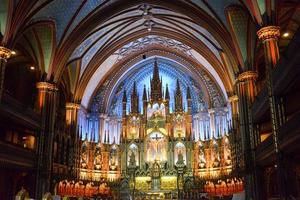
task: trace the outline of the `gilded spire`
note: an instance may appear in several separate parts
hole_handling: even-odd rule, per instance
[[[144,84],[143,94],[143,98],[142,96],[143,101],[147,101],[147,95],[146,86]]]
[[[190,87],[188,85],[187,90],[187,99],[190,100],[191,100],[191,98]]]
[[[183,111],[182,95],[180,87],[179,80],[177,79],[176,87],[176,91],[174,99],[175,99],[175,112],[179,112]]]
[[[165,96],[165,100],[170,100],[170,96],[168,86],[168,84],[166,84],[166,89]]]
[[[179,81],[177,78],[176,85],[176,95],[181,95],[181,91]]]
[[[155,57],[154,63],[153,76],[153,80],[159,80],[160,79],[159,76],[159,68],[158,67],[157,60]]]
[[[158,101],[162,100],[162,81],[160,80],[159,71],[159,70],[156,58],[155,58],[154,62],[153,77],[150,82],[151,82],[151,100],[154,101]]]
[[[137,89],[136,82],[134,82],[133,87],[133,91],[131,97],[131,112],[134,113],[138,113],[138,106],[139,108],[138,104],[139,100],[138,98]]]

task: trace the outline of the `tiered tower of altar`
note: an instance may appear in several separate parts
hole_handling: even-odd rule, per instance
[[[171,191],[175,191],[187,182],[192,182],[194,176],[207,180],[211,178],[216,178],[220,176],[227,175],[231,172],[231,156],[228,134],[225,134],[226,129],[222,135],[221,127],[218,123],[217,135],[210,134],[210,125],[204,126],[204,140],[195,141],[195,130],[203,130],[197,126],[192,132],[192,97],[189,86],[185,87],[177,78],[174,91],[170,91],[168,84],[163,90],[163,81],[160,77],[158,64],[155,58],[152,77],[150,80],[149,92],[144,84],[142,95],[138,93],[138,87],[136,82],[134,82],[131,91],[123,91],[122,107],[122,122],[121,139],[116,143],[115,139],[109,140],[109,130],[104,132],[104,141],[101,143],[100,141],[96,142],[94,138],[89,141],[86,139],[81,145],[81,158],[80,163],[79,178],[85,180],[98,180],[100,177],[110,181],[123,181],[122,185],[130,188],[135,180],[136,184],[136,190],[141,191],[158,190]],[[187,108],[184,108],[184,100],[187,100]],[[130,96],[130,105],[127,105],[128,101],[127,96]],[[173,99],[174,105],[169,104]],[[214,123],[214,118],[210,118],[212,122]],[[182,95],[184,90],[186,96]],[[139,105],[141,99],[142,106]]]

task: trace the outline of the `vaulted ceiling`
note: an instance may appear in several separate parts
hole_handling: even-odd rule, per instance
[[[256,57],[261,50],[257,39],[256,32],[262,25],[276,24],[282,27],[282,31],[288,31],[291,35],[280,40],[280,46],[286,46],[299,24],[299,4],[295,1],[283,1],[247,0],[193,0],[189,1],[159,0],[80,0],[76,1],[60,0],[40,0],[36,1],[18,0],[0,0],[0,36],[2,45],[18,50],[18,57],[28,58],[46,75],[46,79],[58,82],[63,79],[67,80],[68,86],[74,100],[82,103],[87,108],[103,83],[117,83],[121,77],[116,75],[121,72],[121,66],[131,67],[143,62],[142,55],[153,56],[159,55],[165,59],[177,60],[177,64],[184,66],[193,66],[197,72],[203,70],[209,80],[214,83],[220,95],[226,99],[228,95],[232,94],[236,74],[251,69],[255,69]],[[199,77],[199,84],[202,84],[204,93],[211,90]]]

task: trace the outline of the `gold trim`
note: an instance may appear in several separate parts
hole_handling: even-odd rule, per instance
[[[280,27],[278,26],[268,26],[264,27],[257,31],[258,38],[264,42],[270,40],[277,40],[280,36]]]
[[[2,59],[6,61],[7,59],[11,57],[11,55],[15,54],[13,53],[15,52],[9,49],[4,47],[5,46],[0,46],[0,59]]]
[[[228,99],[229,102],[232,103],[230,102],[235,102],[239,100],[237,99],[239,99],[237,95],[232,95],[234,96],[230,96]]]
[[[80,104],[73,103],[71,102],[67,102],[66,105],[66,109],[79,109],[80,108]]]
[[[209,108],[208,111],[209,114],[211,114],[215,113],[215,109],[213,108]]]
[[[258,73],[255,71],[247,71],[245,72],[244,72],[238,75],[237,80],[239,81],[243,81],[251,79],[256,79],[258,77]]]
[[[54,85],[56,84],[52,84],[47,82],[38,82],[36,85],[37,89],[42,89],[47,90],[45,89],[50,90],[56,91],[59,89]]]

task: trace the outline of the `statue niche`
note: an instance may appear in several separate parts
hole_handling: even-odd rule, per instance
[[[178,161],[182,162],[182,164],[186,165],[186,150],[185,146],[182,142],[178,142],[175,146],[174,151],[175,157],[174,164],[177,164]]]
[[[128,151],[128,166],[138,166],[139,164],[139,159],[138,148],[136,144],[132,143],[133,144],[130,144]]]
[[[81,158],[80,156],[81,160],[80,158],[81,167],[85,169],[87,168],[88,160],[88,154],[87,150],[88,151],[87,147],[87,143],[85,141],[82,145],[81,152]]]
[[[94,166],[95,170],[99,170],[101,169],[102,159],[101,150],[100,145],[97,145],[95,150],[94,161]]]
[[[117,169],[118,165],[118,155],[117,146],[115,145],[114,144],[111,148],[110,155],[109,164],[110,170],[114,171],[115,170]]]

